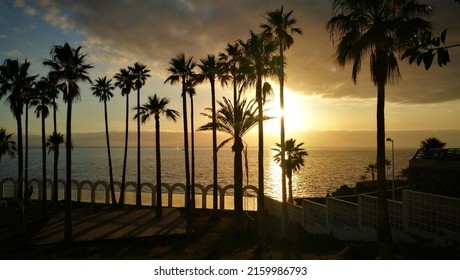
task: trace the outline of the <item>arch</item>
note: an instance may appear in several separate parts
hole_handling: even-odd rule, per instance
[[[199,184],[196,184],[194,185],[195,189],[195,208],[197,203],[196,199],[198,198],[201,199],[201,208],[203,208],[204,210],[203,203],[205,204],[204,189],[203,185]],[[199,194],[197,191],[198,189],[200,192]]]
[[[98,180],[100,181],[96,181],[92,186],[91,191],[91,199],[92,203],[98,202],[96,200],[97,193],[97,189],[101,186],[104,187],[104,199],[105,203],[109,203],[110,201],[109,196],[110,198],[110,188],[108,184],[104,181]]]
[[[176,183],[171,186],[171,191],[168,195],[168,205],[173,205],[173,194],[177,188],[181,188],[183,190],[184,198],[184,207],[186,204],[186,194],[185,196],[186,190],[186,186],[182,183]]]
[[[222,188],[219,198],[220,200],[220,210],[225,210],[225,202],[226,192],[231,189],[234,190],[234,185],[228,185]]]
[[[154,191],[155,187],[152,183],[148,182],[143,182],[145,183],[141,183],[141,206],[142,204],[142,199],[143,189],[146,187],[150,190],[151,198],[150,204],[153,206],[154,205],[155,197],[155,193]]]
[[[203,208],[205,209],[207,206],[207,197],[210,190],[211,190],[211,196],[213,195],[212,191],[214,186],[213,184],[209,184],[211,185],[207,185],[204,189],[203,200],[204,201]],[[219,205],[219,198],[221,195],[222,189],[223,188],[218,185],[217,186],[218,203]],[[213,205],[210,206],[213,207]]]
[[[32,179],[29,179],[26,185],[29,189],[30,186],[32,186],[32,189],[36,184],[37,188],[38,189],[33,189],[32,192],[34,192],[36,191],[38,201],[42,199],[42,194],[43,188],[42,179],[34,178],[30,178]],[[29,194],[30,196],[30,191]]]
[[[166,189],[167,198],[169,198],[166,200],[167,206],[168,207],[172,207],[172,203],[171,205],[169,199],[171,191],[171,187],[169,184],[161,182],[161,194],[166,193],[162,190]],[[155,185],[154,190],[152,194],[152,206],[156,206],[157,187],[157,185]],[[162,207],[164,204],[165,199],[162,199]]]
[[[87,185],[89,186],[90,198],[90,202],[93,203],[94,203],[93,197],[94,199],[93,190],[93,182],[89,180],[84,180],[80,182],[76,181],[75,181],[77,188],[77,200],[78,202],[82,202],[82,194],[83,188]],[[74,181],[73,179],[72,181]]]
[[[13,186],[13,196],[16,196],[17,192],[17,180],[13,179],[15,178],[7,177],[9,178],[5,178],[0,181],[0,198],[4,198],[4,192],[5,186],[9,181]]]
[[[124,203],[127,204],[135,205],[136,204],[135,197],[136,196],[132,194],[135,194],[137,188],[137,184],[136,182],[128,181],[130,182],[125,182],[125,191],[124,189],[125,195],[125,199]],[[129,203],[130,202],[132,203]]]
[[[258,207],[258,199],[257,201],[258,193],[258,188],[252,185],[248,185],[248,186],[243,187],[243,204],[244,210],[247,210],[256,211]],[[254,195],[250,194],[254,191]]]

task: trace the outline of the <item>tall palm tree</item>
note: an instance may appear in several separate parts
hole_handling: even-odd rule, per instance
[[[14,159],[17,150],[16,145],[16,143],[12,140],[11,139],[12,134],[7,134],[6,130],[4,128],[0,128],[0,162],[3,155],[7,155]]]
[[[251,29],[250,34],[250,38],[245,42],[239,40],[239,44],[243,47],[245,57],[250,70],[249,82],[253,84],[255,83],[256,91],[256,98],[258,106],[258,114],[259,118],[258,125],[258,185],[259,189],[258,204],[260,230],[259,234],[262,234],[263,227],[264,203],[264,134],[263,119],[264,121],[263,107],[267,99],[266,93],[270,93],[272,91],[265,91],[263,85],[263,78],[265,78],[272,74],[273,70],[273,55],[276,50],[276,43],[265,33],[255,34]]]
[[[170,60],[170,66],[168,69],[170,76],[165,80],[165,84],[169,82],[172,85],[180,82],[182,85],[182,89],[181,93],[183,106],[183,110],[182,114],[183,118],[184,134],[184,148],[185,160],[186,194],[186,208],[189,213],[191,210],[191,195],[190,174],[189,157],[188,134],[187,111],[187,104],[186,100],[187,90],[187,83],[195,74],[193,69],[195,68],[196,64],[193,60],[193,56],[187,59],[184,53],[180,53],[175,57]]]
[[[241,45],[237,42],[233,44],[227,44],[225,51],[219,54],[219,60],[222,64],[223,68],[223,72],[225,75],[225,80],[223,80],[223,84],[227,84],[227,81],[231,80],[233,87],[233,104],[237,104],[238,100],[238,87],[240,87],[245,79],[245,72],[243,69],[244,62],[243,49]]]
[[[140,90],[145,84],[147,78],[150,77],[149,71],[146,66],[137,62],[132,66],[128,67],[130,71],[134,78],[134,87],[137,91],[137,107],[135,108],[140,108]],[[136,200],[136,205],[141,207],[141,171],[140,140],[140,119],[137,119],[137,177]],[[139,114],[139,109],[136,113]]]
[[[66,139],[65,143],[66,147],[66,178],[65,199],[66,203],[65,210],[65,229],[64,238],[66,242],[72,242],[73,237],[72,230],[72,225],[71,190],[71,179],[72,181],[71,170],[72,161],[71,157],[72,145],[71,129],[72,125],[72,112],[73,102],[80,100],[80,89],[78,85],[79,82],[91,81],[88,75],[88,70],[92,68],[92,65],[85,63],[86,54],[81,54],[81,46],[74,48],[67,43],[63,45],[57,45],[53,46],[50,52],[51,59],[46,60],[42,63],[46,66],[51,68],[51,74],[59,80],[65,82],[65,86],[63,88],[63,99],[67,104],[66,135]]]
[[[64,143],[65,143],[64,136],[63,134],[56,132],[53,131],[53,133],[49,135],[47,139],[48,152],[49,154],[52,150],[54,155],[53,166],[53,183],[52,202],[56,207],[58,203],[58,170],[59,150],[59,146]]]
[[[371,77],[377,88],[377,173],[378,195],[378,235],[379,253],[381,257],[391,257],[390,251],[392,240],[386,195],[385,156],[385,122],[384,117],[385,95],[385,86],[400,77],[397,59],[397,54],[402,53],[417,35],[430,29],[430,23],[422,18],[431,14],[431,7],[414,0],[392,0],[380,1],[358,0],[333,0],[333,15],[327,24],[327,29],[332,39],[337,42],[335,55],[338,64],[343,66],[349,63],[353,63],[352,78],[356,84],[358,74],[361,69],[361,61],[369,54]]]
[[[53,75],[49,73],[47,77],[43,77],[41,80],[43,81],[43,86],[47,85],[44,90],[46,89],[47,95],[51,100],[51,104],[53,108],[53,132],[48,138],[47,143],[47,147],[51,143],[55,145],[54,147],[49,147],[49,152],[53,151],[53,189],[51,201],[54,206],[57,206],[58,200],[58,169],[59,149],[59,145],[64,143],[63,139],[62,142],[57,141],[59,139],[52,136],[58,135],[57,128],[57,112],[58,106],[56,100],[59,96],[59,91],[63,89],[65,83],[59,83],[58,78]],[[52,142],[48,140],[56,140],[56,141]]]
[[[304,166],[304,157],[308,155],[307,151],[301,147],[305,143],[295,144],[296,140],[291,138],[286,141],[284,149],[285,153],[286,163],[286,175],[288,179],[288,185],[289,193],[288,202],[293,203],[292,178],[292,174],[300,170],[301,166]],[[281,145],[282,144],[276,143],[277,148],[271,149],[277,152],[277,153],[274,157],[275,162],[280,163],[282,158],[281,154],[282,150]]]
[[[295,27],[297,20],[292,17],[293,10],[292,10],[284,14],[284,5],[274,11],[268,11],[266,14],[266,23],[261,25],[265,33],[273,37],[278,44],[279,54],[279,62],[277,66],[278,70],[278,76],[280,87],[280,108],[281,112],[284,112],[284,85],[285,74],[284,70],[285,62],[284,51],[291,47],[294,41],[292,35],[295,34],[302,34],[301,28]],[[286,165],[284,155],[284,146],[281,146],[282,151],[281,155],[282,177],[282,194],[283,199],[282,208],[282,214],[283,218],[282,227],[282,237],[287,238],[287,215],[286,192]],[[285,126],[284,113],[280,117],[280,142],[285,144]]]
[[[217,113],[217,123],[210,122],[202,126],[197,130],[202,131],[207,131],[212,130],[215,126],[218,131],[231,135],[230,137],[224,140],[217,148],[219,149],[228,143],[233,140],[232,150],[234,153],[234,210],[240,215],[243,211],[243,171],[242,154],[245,146],[242,137],[249,131],[258,124],[257,105],[255,99],[248,101],[245,99],[241,100],[239,96],[237,99],[237,103],[233,104],[230,100],[224,97],[222,101],[217,102],[220,107]],[[211,114],[207,113],[202,114],[212,119],[212,109],[207,108],[207,111],[211,111]]]
[[[223,74],[223,64],[217,60],[214,55],[208,55],[205,59],[200,59],[200,63],[198,66],[201,70],[199,75],[200,79],[209,81],[211,89],[212,118],[212,122],[216,124],[216,110],[215,87],[215,83],[216,79],[221,79],[225,84],[225,78]],[[212,133],[213,161],[213,208],[216,212],[218,208],[218,171],[217,144],[217,139],[216,126],[212,127]]]
[[[52,101],[48,93],[49,82],[46,78],[42,78],[41,80],[36,83],[35,91],[30,97],[30,106],[35,108],[36,117],[41,119],[41,124],[42,156],[42,198],[41,196],[42,204],[42,221],[48,221],[47,208],[47,186],[46,182],[47,178],[46,159],[46,127],[45,120],[49,114],[49,110],[48,106],[52,105]]]
[[[124,151],[123,166],[120,196],[118,203],[119,206],[123,206],[124,202],[126,175],[127,156],[128,142],[129,113],[129,94],[134,87],[134,77],[129,69],[122,68],[118,73],[116,73],[114,77],[116,81],[114,86],[120,87],[122,96],[126,96],[126,107],[125,130],[125,142]]]
[[[18,60],[6,59],[0,69],[0,99],[7,95],[6,100],[10,104],[10,109],[16,119],[17,129],[17,144],[18,166],[18,178],[17,182],[18,186],[17,197],[22,204],[23,194],[22,188],[23,186],[23,166],[24,162],[23,153],[23,149],[22,118],[24,104],[25,95],[32,90],[32,86],[36,76],[29,76],[28,71],[30,66],[30,62],[26,60],[21,64]]]
[[[112,80],[107,80],[107,77],[100,78],[100,77],[96,79],[95,84],[91,88],[93,92],[93,95],[99,98],[99,102],[104,102],[104,116],[105,120],[106,140],[108,157],[109,169],[109,174],[111,197],[112,201],[112,205],[115,206],[116,202],[114,184],[113,176],[112,161],[111,157],[109,135],[108,122],[107,103],[113,96],[113,92],[112,92],[115,88],[111,83]]]
[[[191,206],[193,210],[195,206],[195,144],[194,121],[194,106],[193,97],[196,95],[195,86],[200,80],[194,74],[186,83],[186,91],[189,95],[190,99],[190,119],[191,133],[190,131],[191,137],[190,141],[191,147]]]
[[[28,205],[29,199],[29,192],[30,188],[29,183],[29,127],[28,129],[29,123],[29,112],[30,100],[32,92],[28,92],[24,95],[25,115],[24,124],[25,128],[24,132],[25,138],[25,145],[24,164],[25,162],[24,171],[24,193],[23,202],[27,205]]]
[[[168,119],[175,121],[181,115],[177,111],[172,109],[168,109],[167,106],[170,101],[164,97],[160,99],[156,94],[153,97],[149,96],[147,102],[139,108],[139,114],[134,117],[137,119],[141,119],[144,124],[152,115],[155,120],[155,136],[156,158],[156,177],[157,181],[156,188],[157,191],[156,196],[156,217],[162,217],[162,211],[161,172],[161,156],[160,149],[161,151],[160,140],[160,115],[164,115]]]

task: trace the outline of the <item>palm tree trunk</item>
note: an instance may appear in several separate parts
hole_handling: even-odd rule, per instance
[[[258,105],[258,162],[258,186],[259,190],[258,197],[258,233],[259,245],[262,246],[265,242],[264,217],[265,213],[264,196],[264,165],[263,167],[264,159],[264,145],[263,110],[262,84],[262,78],[259,74],[257,78],[256,89],[256,97]]]
[[[155,142],[156,152],[156,177],[157,181],[156,188],[156,217],[162,217],[162,204],[161,173],[161,169],[160,138],[160,126],[159,115],[155,115],[155,138],[156,144]]]
[[[289,193],[288,202],[292,204],[293,202],[292,187],[292,174],[291,174],[289,175],[288,176],[288,183]]]
[[[140,164],[141,160],[140,149],[140,118],[137,118],[137,178],[136,199],[136,206],[141,206],[141,168]],[[140,100],[140,90],[138,87],[137,92],[137,113],[139,116]]]
[[[124,205],[125,189],[126,189],[125,185],[126,181],[126,173],[127,157],[128,141],[128,137],[129,117],[129,96],[130,95],[126,94],[126,109],[125,130],[125,140],[124,153],[123,164],[122,179],[120,191],[120,196],[118,204],[120,206]]]
[[[29,168],[28,147],[28,114],[29,112],[28,107],[29,109],[28,103],[26,103],[25,110],[25,159],[24,188],[24,192],[23,203],[27,205],[29,198],[29,178],[28,174]]]
[[[281,238],[286,240],[288,233],[288,223],[287,219],[288,217],[287,213],[286,192],[286,171],[285,148],[285,133],[284,110],[284,55],[283,50],[284,44],[282,40],[280,40],[280,65],[281,69],[279,78],[280,84],[280,108],[282,113],[280,117],[280,131],[281,155],[281,172],[282,204],[282,221]]]
[[[238,217],[243,213],[243,194],[242,190],[243,184],[243,173],[242,156],[242,152],[244,147],[242,141],[242,140],[239,136],[235,135],[235,140],[233,150],[234,148],[234,208],[236,212]]]
[[[385,97],[385,85],[382,83],[378,83],[377,115],[377,175],[378,197],[378,230],[377,235],[379,251],[380,256],[386,259],[391,257],[391,247],[392,239],[391,230],[389,222],[388,204],[387,199],[385,168],[385,121],[384,117]]]
[[[54,206],[57,206],[58,202],[58,166],[59,148],[59,144],[57,143],[51,143],[54,145],[53,152],[54,156],[53,169],[53,188],[52,201]],[[54,135],[58,134],[57,133],[57,124],[56,107],[55,98],[53,98],[53,127]]]
[[[187,215],[186,214],[187,224],[186,229],[187,233],[191,233],[191,206],[190,195],[191,191],[190,184],[190,169],[189,165],[188,140],[188,132],[187,115],[186,94],[185,81],[185,77],[182,80],[182,91],[183,111],[183,115],[184,137],[184,150],[185,166],[186,188],[186,195],[185,204]]]
[[[105,122],[106,138],[107,150],[108,154],[109,172],[110,188],[112,203],[113,206],[116,205],[116,200],[114,186],[113,175],[112,162],[110,148],[109,134],[108,123],[107,104],[106,100],[104,100],[104,110]]]
[[[66,150],[66,176],[65,199],[65,220],[64,239],[67,244],[73,241],[72,225],[72,221],[71,188],[72,184],[71,167],[72,160],[71,159],[72,141],[71,134],[71,124],[72,106],[72,102],[73,101],[69,100],[67,105],[67,111],[66,134],[66,144],[65,142]]]
[[[46,140],[45,123],[45,119],[43,111],[41,116],[42,136],[42,221],[46,221],[48,220],[47,209],[47,194],[46,189],[47,191],[46,185],[47,187],[46,178],[47,180],[46,165]]]
[[[196,207],[195,202],[195,152],[194,131],[194,110],[193,97],[194,96],[190,95],[190,99],[191,121],[191,207],[192,211]]]
[[[216,114],[215,87],[214,80],[210,80],[211,86],[212,108],[212,117],[213,127],[212,132],[213,146],[213,210],[216,211],[218,210],[218,179],[217,175],[218,171],[217,152],[217,141],[216,124],[217,126]]]
[[[20,206],[22,209],[23,203],[22,199],[23,197],[23,193],[22,189],[23,185],[23,166],[24,162],[23,159],[22,132],[22,128],[21,115],[19,114],[15,114],[17,125],[17,142],[18,168],[17,191],[16,195],[19,201]],[[25,230],[24,216],[24,212],[22,210],[21,212],[19,220],[19,222],[23,231]]]

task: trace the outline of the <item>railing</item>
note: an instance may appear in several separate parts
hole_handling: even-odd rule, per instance
[[[79,202],[104,203],[110,203],[110,188],[108,183],[104,181],[97,181],[95,182],[87,180],[82,181],[72,180],[72,200]],[[181,207],[185,205],[185,192],[186,186],[181,183],[170,184],[162,183],[162,188],[163,206],[170,207]],[[195,194],[196,203],[198,208],[212,208],[212,195],[213,185],[204,186],[199,184],[195,184],[196,196]],[[229,194],[233,192],[233,185],[228,185],[224,187],[218,186],[218,198],[219,209],[233,209],[233,195]],[[243,203],[245,210],[257,210],[257,198],[258,188],[254,186],[250,185],[243,187],[244,200]],[[141,183],[142,197],[142,205],[156,205],[156,185],[147,182]],[[11,188],[10,197],[17,193],[18,188],[16,179],[10,178],[5,178],[0,181],[0,199],[4,198],[5,188]],[[137,182],[126,182],[125,187],[125,204],[135,204],[134,195],[137,186]],[[33,178],[29,180],[27,185],[36,187],[39,192],[35,192],[34,198],[41,199],[41,195],[43,187],[40,179]],[[61,179],[58,182],[58,195],[59,199],[64,199],[64,193],[65,181]],[[52,193],[53,181],[49,179],[46,181],[47,197],[50,200]],[[116,181],[114,183],[116,196],[118,199],[121,189],[121,183]]]
[[[447,149],[429,149],[427,150],[423,149],[419,149],[416,153],[412,158],[412,160],[422,159],[426,159],[447,160],[456,160],[460,159],[460,148],[451,148]]]

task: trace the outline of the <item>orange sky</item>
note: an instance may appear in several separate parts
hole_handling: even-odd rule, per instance
[[[41,65],[41,59],[48,58],[50,47],[54,44],[62,44],[66,41],[75,46],[81,45],[88,54],[87,59],[94,67],[90,73],[92,80],[105,75],[112,77],[120,68],[132,65],[136,60],[146,64],[152,74],[142,91],[141,103],[150,95],[168,96],[171,100],[171,107],[181,112],[180,86],[164,85],[169,60],[181,51],[197,60],[209,54],[218,54],[228,43],[239,39],[246,40],[250,29],[259,30],[258,26],[264,22],[263,13],[280,7],[280,2],[275,0],[237,1],[214,1],[210,0],[194,1],[146,1],[136,5],[130,5],[125,1],[110,1],[110,6],[103,1],[82,0],[78,1],[50,0],[19,1],[7,0],[0,3],[0,57],[2,61],[7,58],[31,59],[32,63],[31,73],[44,75],[45,70]],[[367,63],[363,63],[363,68],[356,86],[351,80],[351,67],[339,68],[332,59],[334,48],[324,27],[332,14],[330,1],[285,1],[285,10],[292,10],[304,35],[295,37],[295,44],[287,51],[286,136],[296,135],[310,146],[346,145],[351,146],[373,146],[374,140],[372,134],[375,130],[376,90],[369,77]],[[460,48],[452,49],[450,54],[452,61],[447,67],[440,68],[435,65],[428,71],[404,61],[400,62],[402,81],[387,87],[386,119],[387,135],[392,131],[419,131],[415,133],[400,134],[395,141],[410,146],[419,144],[421,135],[431,136],[446,135],[448,144],[460,146],[460,93]],[[99,132],[104,130],[102,105],[91,94],[88,84],[81,84],[82,101],[74,106],[73,131],[77,133]],[[450,0],[431,1],[434,7],[433,26],[436,34],[448,27],[447,42],[460,43],[460,5]],[[124,130],[124,99],[116,89],[116,96],[109,104],[110,129],[115,132]],[[210,105],[209,84],[197,86],[197,95],[195,101],[196,127],[209,121],[198,114]],[[0,125],[12,133],[16,131],[14,119],[2,99],[0,106]],[[165,131],[182,132],[182,122],[163,121],[161,126]],[[40,134],[39,122],[31,113],[30,134]],[[60,104],[59,129],[65,131],[65,104]],[[266,123],[266,131],[274,133],[278,130],[278,119]],[[230,96],[229,88],[217,88],[217,96]],[[356,137],[338,137],[340,131],[355,132]],[[142,126],[143,131],[153,131],[153,122]],[[255,95],[251,88],[245,93],[249,99]],[[132,93],[129,103],[134,106],[136,97]],[[270,137],[267,146],[277,141],[276,137]],[[369,131],[370,136],[360,136],[360,131]],[[135,121],[130,123],[130,130],[135,131]],[[271,107],[278,107],[276,95]],[[272,81],[274,87],[278,92],[276,82]]]

